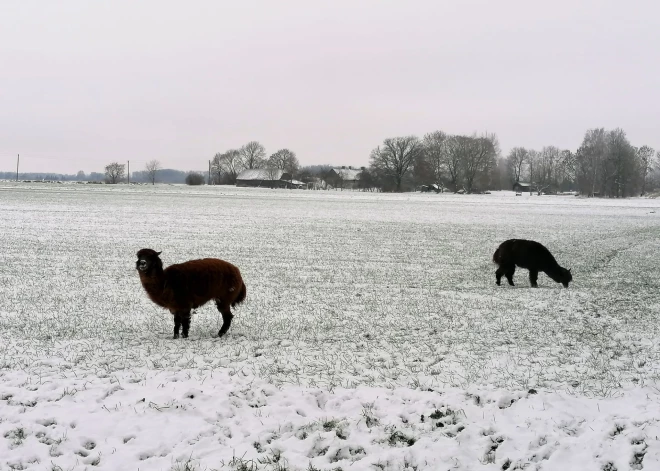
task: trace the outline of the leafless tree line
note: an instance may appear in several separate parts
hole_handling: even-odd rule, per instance
[[[540,151],[518,147],[512,149],[506,159],[506,166],[511,183],[524,182],[530,184],[530,188],[540,193],[544,191],[557,191],[573,187],[583,194],[589,196],[625,197],[645,194],[649,185],[657,186],[660,173],[658,166],[660,153],[648,146],[635,147],[630,143],[622,129],[607,131],[603,128],[595,128],[586,132],[581,146],[574,152],[550,146],[543,147]]]
[[[361,172],[358,187],[365,190],[406,191],[417,189],[422,185],[432,185],[443,190],[471,193],[491,189],[512,189],[515,183],[528,183],[530,189],[539,193],[574,190],[589,196],[625,197],[644,194],[651,189],[660,187],[660,153],[648,146],[636,147],[631,144],[622,128],[606,131],[603,127],[587,130],[580,147],[575,151],[547,145],[539,150],[516,147],[512,148],[506,157],[501,157],[498,139],[495,134],[451,135],[439,130],[426,134],[421,138],[414,136],[387,138],[370,153],[370,167]],[[237,149],[231,149],[215,155],[211,162],[211,179],[213,183],[235,183],[239,173],[246,169],[261,169],[282,170],[303,181],[311,181],[330,173],[331,166],[316,166],[301,168],[296,154],[288,149],[280,149],[268,157],[264,146],[255,140]],[[114,162],[105,167],[106,182],[117,183],[125,179],[125,165]],[[162,168],[158,160],[152,160],[145,165],[145,173],[153,185],[157,180],[157,174]]]
[[[384,139],[383,143],[371,152],[369,170],[384,190],[398,191],[424,184],[434,184],[441,188],[447,188],[453,191],[464,191],[470,193],[488,188],[499,152],[499,143],[495,134],[470,135],[449,135],[440,130],[425,135],[422,139],[415,136],[408,136]]]
[[[241,171],[248,169],[278,169],[291,174],[295,174],[300,167],[296,154],[292,151],[288,149],[280,149],[267,158],[266,150],[263,145],[256,141],[252,141],[237,149],[231,149],[221,153],[216,153],[211,162],[211,174],[212,182],[218,184],[223,183],[234,184]]]

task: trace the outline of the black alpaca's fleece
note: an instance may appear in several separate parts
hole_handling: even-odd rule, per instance
[[[538,272],[543,272],[556,282],[560,283],[567,288],[572,279],[571,271],[560,266],[547,248],[539,242],[521,239],[510,239],[502,242],[493,255],[493,262],[499,266],[496,272],[496,284],[500,285],[502,276],[506,277],[509,284],[513,286],[513,277],[516,266],[521,268],[528,269],[531,286],[537,287]]]

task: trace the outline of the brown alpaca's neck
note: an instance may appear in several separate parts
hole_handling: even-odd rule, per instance
[[[140,279],[144,289],[152,300],[157,304],[162,305],[161,298],[164,290],[165,278],[162,267],[154,267],[147,273],[140,273]]]

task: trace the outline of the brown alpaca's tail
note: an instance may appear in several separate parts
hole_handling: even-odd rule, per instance
[[[242,283],[238,296],[232,303],[232,307],[234,307],[238,304],[240,304],[245,300],[246,296],[246,284]]]

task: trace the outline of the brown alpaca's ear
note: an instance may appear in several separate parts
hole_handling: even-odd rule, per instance
[[[160,251],[155,254],[159,255],[163,252],[161,251]]]
[[[569,274],[571,271],[570,267],[568,270]]]

